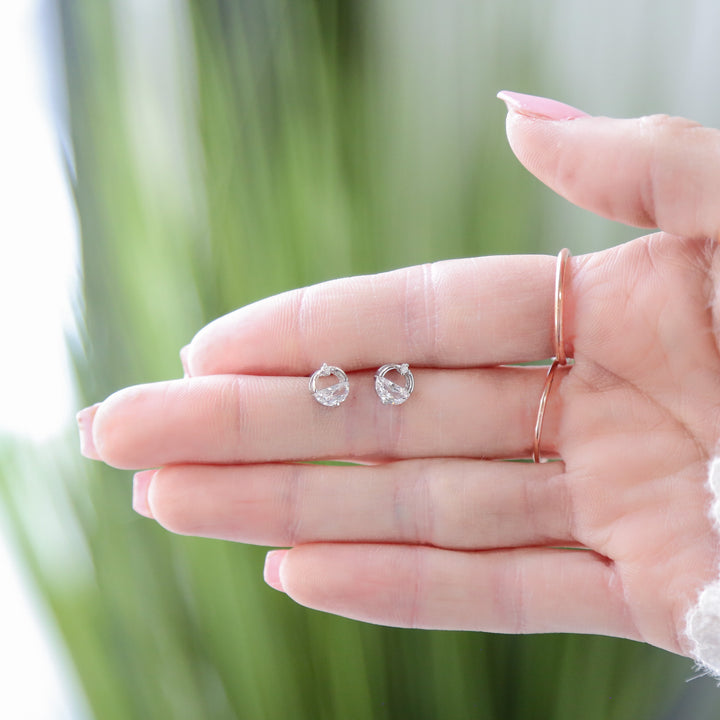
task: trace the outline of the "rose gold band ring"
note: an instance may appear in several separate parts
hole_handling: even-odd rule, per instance
[[[567,358],[564,340],[564,315],[565,281],[566,270],[571,251],[564,247],[558,254],[556,263],[555,284],[554,325],[555,358],[560,366],[567,364]]]
[[[565,278],[567,265],[570,254],[569,249],[563,248],[557,256],[555,279],[554,324],[554,337],[555,353],[552,363],[549,367],[539,404],[535,427],[533,449],[533,461],[536,463],[540,462],[540,444],[544,419],[548,397],[553,384],[557,368],[566,365],[568,360],[564,340],[564,318]]]

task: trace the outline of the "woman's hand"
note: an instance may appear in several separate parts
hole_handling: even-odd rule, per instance
[[[618,221],[665,230],[604,252],[570,258],[565,285],[565,341],[574,364],[560,369],[549,397],[541,453],[561,459],[545,465],[497,461],[530,456],[545,368],[506,366],[553,355],[554,257],[493,257],[451,261],[374,276],[339,280],[269,298],[225,316],[203,329],[183,353],[189,378],[125,389],[80,416],[86,454],[121,468],[161,467],[136,477],[135,506],[174,532],[289,548],[269,554],[265,579],[303,605],[375,623],[410,627],[470,629],[518,633],[565,631],[599,633],[642,640],[681,654],[692,651],[685,633],[686,617],[700,590],[718,575],[718,542],[709,514],[708,468],[720,438],[720,378],[719,325],[720,133],[677,118],[656,117],[628,120],[593,118],[554,102],[506,93],[509,141],[518,157],[538,178],[576,204]],[[386,362],[408,362],[415,376],[415,392],[403,406],[382,406],[373,389],[373,371]],[[350,398],[338,408],[321,407],[307,390],[308,376],[324,362],[340,366],[350,375]],[[319,458],[366,462],[355,467],[298,463]]]

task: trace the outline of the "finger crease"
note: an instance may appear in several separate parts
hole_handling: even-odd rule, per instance
[[[287,475],[284,481],[284,489],[282,503],[283,515],[288,518],[286,528],[288,545],[294,546],[300,542],[302,523],[302,506],[306,474],[306,466],[298,465],[288,465],[287,470]]]

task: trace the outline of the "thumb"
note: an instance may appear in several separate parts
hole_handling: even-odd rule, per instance
[[[555,101],[506,91],[497,94],[508,105],[507,132],[512,150],[527,169],[555,191],[575,204],[610,219],[642,227],[656,227],[675,235],[718,238],[720,234],[720,131],[707,128],[685,119],[658,115],[632,119],[614,119],[590,116],[579,110]]]

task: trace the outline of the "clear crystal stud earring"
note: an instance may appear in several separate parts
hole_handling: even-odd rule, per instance
[[[348,377],[344,371],[340,368],[323,363],[320,369],[314,372],[310,378],[309,383],[309,390],[317,402],[325,406],[332,407],[338,406],[345,401],[349,393],[349,384]],[[317,382],[318,378],[327,377],[333,375],[338,379],[338,382],[325,388],[317,389]]]
[[[399,405],[407,401],[414,388],[414,378],[408,364],[386,364],[379,368],[375,376],[375,388],[376,392],[383,404],[392,405]],[[403,387],[385,377],[390,371],[395,371],[404,377],[405,384]]]

